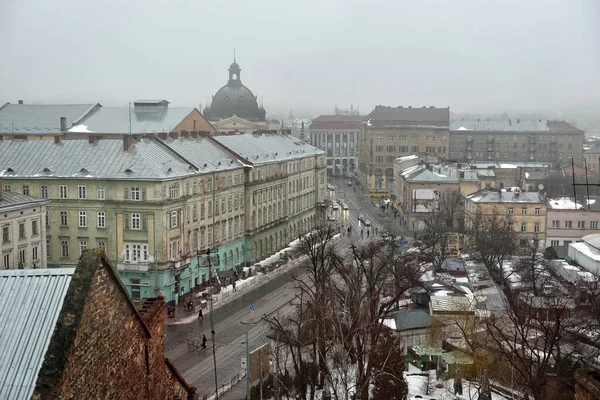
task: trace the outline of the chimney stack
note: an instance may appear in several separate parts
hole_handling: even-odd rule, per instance
[[[56,144],[60,144],[61,142],[61,136],[59,135],[55,135],[54,138],[54,143]]]
[[[179,137],[179,133],[177,132],[171,132],[170,131],[169,136],[174,139],[178,139]]]
[[[131,137],[130,139],[129,135],[123,135],[123,151],[128,151],[130,147],[131,143]]]
[[[18,104],[21,105],[23,105],[23,103],[24,105],[23,100],[18,100]]]
[[[62,132],[66,132],[66,117],[60,117],[60,131]]]
[[[90,144],[91,144],[95,143],[97,138],[96,137],[95,135],[88,135],[88,139]]]

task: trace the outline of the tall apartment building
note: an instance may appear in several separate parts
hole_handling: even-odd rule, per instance
[[[15,189],[21,193],[13,192],[13,188],[10,183],[3,183],[0,178],[0,226],[2,230],[2,235],[0,243],[0,249],[2,253],[2,269],[17,269],[46,268],[47,262],[46,219],[46,207],[50,200],[30,197],[30,185],[26,183]]]
[[[328,175],[352,178],[356,177],[356,172],[358,142],[358,138],[361,126],[362,116],[358,115],[321,115],[311,121],[309,130],[310,142],[311,145],[324,151],[327,153],[327,171]]]
[[[449,108],[425,107],[421,108],[376,106],[374,110],[363,118],[359,137],[358,174],[361,183],[370,188],[379,188],[392,189],[394,177],[394,161],[397,157],[419,153],[431,153],[446,159],[448,152]]]
[[[523,162],[537,163],[550,162],[556,167],[571,163],[571,157],[577,165],[581,165],[583,158],[583,146],[584,132],[563,121],[506,119],[506,120],[487,120],[479,119],[475,120],[458,119],[450,121],[450,132],[449,159],[461,162],[478,161]]]
[[[284,247],[297,234],[314,226],[317,203],[325,198],[325,154],[287,134],[216,136],[184,132],[170,134],[121,136],[92,134],[60,135],[51,140],[23,140],[3,138],[0,142],[0,164],[4,170],[4,184],[40,197],[54,200],[48,206],[48,265],[75,265],[80,255],[88,247],[101,247],[115,266],[133,298],[151,297],[162,291],[167,301],[179,299],[208,279],[207,249],[211,249],[214,271],[226,271],[261,259]],[[265,190],[261,204],[266,213],[250,206],[251,193],[258,187]],[[273,199],[276,187],[278,200]]]

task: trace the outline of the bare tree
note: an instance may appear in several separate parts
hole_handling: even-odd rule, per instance
[[[450,235],[458,231],[458,222],[462,213],[462,207],[463,201],[459,191],[443,191],[440,195],[435,208],[432,212],[428,213],[423,222],[424,224],[421,234],[421,250],[429,256],[435,270],[439,271],[442,267],[444,263],[451,255],[449,244],[451,239]]]
[[[520,276],[519,282],[525,285],[532,290],[534,295],[538,296],[543,289],[546,283],[553,281],[551,272],[552,268],[550,261],[545,257],[541,243],[541,239],[536,237],[530,241],[526,241],[524,246],[519,249],[520,254],[517,260],[513,271]],[[504,279],[508,278],[510,274],[505,272]]]
[[[512,221],[508,215],[503,215],[494,210],[491,214],[485,214],[478,212],[469,216],[468,227],[466,233],[466,243],[470,259],[483,264],[495,278],[498,283],[503,283],[504,279],[503,262],[515,253],[516,237],[516,233],[513,229],[512,225]]]
[[[341,315],[343,323],[337,325],[341,330],[338,337],[343,338],[343,343],[349,358],[355,369],[355,376],[356,390],[354,398],[361,399],[369,399],[369,388],[375,376],[376,358],[372,354],[382,339],[382,332],[386,329],[383,323],[386,316],[402,296],[404,292],[415,284],[417,275],[412,263],[399,264],[404,260],[397,253],[385,251],[386,247],[379,243],[373,243],[361,248],[352,246],[352,253],[349,260],[351,268],[340,268],[335,275],[339,278],[334,282],[333,289],[334,296],[343,304],[344,311]],[[389,278],[394,279],[396,290],[391,297],[382,298],[381,289]]]
[[[547,387],[551,384],[554,376],[568,375],[572,366],[573,355],[577,353],[577,342],[570,339],[569,329],[571,326],[573,309],[572,300],[561,297],[541,297],[523,293],[509,297],[506,302],[505,313],[490,316],[483,320],[486,331],[487,346],[502,365],[506,366],[501,376],[496,376],[495,379],[501,380],[503,384],[517,388],[524,393],[526,398],[545,399]]]

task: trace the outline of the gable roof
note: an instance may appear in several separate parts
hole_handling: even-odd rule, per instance
[[[63,268],[59,269],[19,270],[0,271],[0,317],[3,327],[0,331],[0,398],[6,399],[17,398],[31,398],[39,371],[41,367],[75,270],[74,268]]]
[[[149,111],[137,112],[135,107],[100,107],[77,123],[77,125],[70,128],[68,132],[87,132],[105,134],[123,134],[132,133],[136,134],[151,133],[168,133],[173,131],[177,125],[196,109],[192,107],[156,107],[156,111]]]
[[[54,390],[59,383],[68,360],[68,355],[77,335],[77,331],[83,315],[85,303],[97,271],[102,268],[106,269],[108,275],[112,280],[116,289],[113,293],[120,292],[129,308],[147,336],[151,338],[151,331],[133,303],[117,273],[103,251],[99,249],[87,249],[82,255],[74,272],[57,319],[52,330],[52,338],[48,346],[41,369],[39,370],[37,384],[35,390],[39,393],[54,393]]]
[[[53,134],[60,133],[60,117],[66,117],[66,124],[67,128],[81,119],[97,108],[101,107],[100,103],[90,104],[73,104],[63,105],[33,104],[14,104],[6,103],[0,110],[0,133],[21,134]]]
[[[410,126],[421,127],[444,128],[448,128],[450,119],[449,114],[449,108],[441,108],[429,107],[417,108],[397,107],[383,106],[379,105],[370,113],[364,119],[368,125],[377,126]]]

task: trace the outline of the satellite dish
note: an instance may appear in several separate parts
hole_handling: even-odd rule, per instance
[[[538,187],[539,190],[543,190],[544,189],[544,185],[543,184],[539,184]]]

